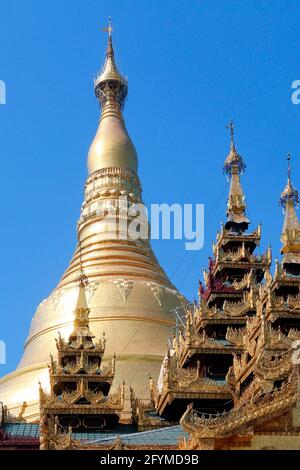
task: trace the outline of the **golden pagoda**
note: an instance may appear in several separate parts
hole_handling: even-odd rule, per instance
[[[55,352],[54,340],[59,330],[63,339],[69,338],[73,325],[72,313],[77,294],[77,280],[81,263],[89,280],[86,293],[90,311],[90,325],[96,336],[105,331],[110,340],[106,352],[106,360],[111,361],[115,352],[118,358],[114,383],[117,387],[124,379],[128,386],[133,386],[141,398],[148,399],[148,372],[157,377],[164,354],[164,348],[174,322],[174,309],[181,305],[183,298],[172,284],[158,262],[153,252],[148,238],[133,239],[127,236],[126,211],[131,204],[142,202],[140,181],[138,175],[138,160],[137,153],[126,129],[122,113],[128,89],[127,80],[122,76],[117,67],[112,40],[112,28],[110,24],[108,29],[108,42],[104,66],[94,82],[95,94],[99,101],[102,112],[98,128],[88,154],[88,176],[85,186],[84,199],[77,228],[79,242],[69,266],[57,286],[49,296],[40,303],[33,318],[21,361],[16,370],[0,380],[0,398],[15,415],[26,400],[27,406],[24,415],[29,422],[38,419],[39,381],[45,390],[49,390],[47,363],[49,355]],[[119,205],[120,198],[125,202],[123,206]]]
[[[72,432],[98,431],[105,429],[110,429],[118,423],[124,406],[124,392],[125,384],[120,385],[116,392],[110,393],[115,373],[115,356],[109,366],[103,367],[102,362],[106,343],[105,334],[99,342],[94,343],[94,336],[89,329],[89,310],[86,299],[85,290],[89,282],[83,272],[79,278],[78,297],[75,310],[74,329],[66,342],[60,335],[56,341],[57,351],[57,361],[51,356],[51,362],[49,366],[50,394],[45,393],[41,385],[39,390],[40,398],[40,436],[41,450],[61,448],[63,442],[67,441]]]
[[[224,172],[230,177],[230,186],[227,206],[226,221],[217,237],[217,241],[213,246],[213,256],[209,260],[208,271],[204,271],[204,284],[199,283],[199,301],[186,310],[184,322],[173,339],[172,347],[168,351],[162,367],[160,379],[157,384],[151,379],[150,384],[152,401],[158,415],[169,421],[179,421],[188,404],[192,401],[197,409],[207,414],[229,411],[234,405],[230,380],[230,371],[234,362],[244,352],[244,346],[242,333],[247,323],[247,319],[255,316],[259,287],[265,276],[268,276],[271,262],[271,254],[269,249],[262,255],[255,254],[255,249],[259,246],[261,233],[260,225],[252,234],[247,232],[250,221],[247,219],[245,198],[240,181],[240,176],[244,171],[246,166],[242,158],[237,152],[234,141],[232,121],[230,125],[231,143],[230,152],[224,163]]]
[[[233,363],[228,372],[226,379],[228,389],[231,390],[232,404],[231,409],[209,415],[190,403],[180,421],[181,425],[190,437],[181,441],[180,449],[216,449],[273,450],[286,449],[295,450],[300,448],[300,379],[299,375],[300,325],[300,268],[299,245],[300,225],[295,209],[299,201],[299,194],[291,182],[290,156],[288,156],[288,182],[281,196],[280,201],[285,213],[281,239],[283,246],[281,251],[283,256],[280,264],[277,260],[273,277],[268,271],[258,289],[253,315],[247,315],[245,327],[234,330],[227,330],[227,338],[231,341],[239,344],[239,351],[233,351]]]

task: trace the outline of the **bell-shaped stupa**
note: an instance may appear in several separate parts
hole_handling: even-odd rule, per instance
[[[156,376],[160,368],[170,331],[174,323],[174,310],[185,301],[170,281],[156,259],[148,239],[136,239],[126,236],[125,212],[132,203],[141,203],[141,187],[137,171],[138,163],[137,153],[126,129],[122,112],[128,89],[127,81],[120,73],[115,61],[110,25],[108,29],[108,43],[105,62],[101,72],[95,81],[95,94],[101,105],[101,116],[98,128],[88,154],[88,176],[85,186],[84,200],[78,224],[78,245],[69,266],[54,291],[39,305],[33,318],[21,361],[17,369],[0,380],[0,400],[6,404],[13,414],[17,414],[24,401],[27,405],[24,415],[29,422],[38,418],[39,381],[47,390],[49,354],[55,352],[55,339],[59,331],[63,338],[68,338],[73,327],[73,318],[78,289],[78,277],[83,270],[89,281],[86,290],[91,330],[98,337],[104,333],[108,339],[106,347],[106,360],[110,361],[115,353],[117,358],[117,366],[114,384],[116,386],[124,380],[127,386],[133,386],[140,399],[148,398],[148,375]],[[120,197],[124,205],[120,207]]]

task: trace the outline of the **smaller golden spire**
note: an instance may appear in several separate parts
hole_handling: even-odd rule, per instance
[[[246,208],[245,198],[240,181],[240,176],[244,171],[246,167],[241,156],[237,152],[234,139],[234,125],[232,119],[226,127],[230,130],[230,152],[225,161],[223,169],[224,171],[230,179],[230,188],[227,206],[227,221],[225,225],[225,229],[231,229],[238,232],[246,230],[250,222],[246,216],[245,212]]]
[[[283,260],[283,264],[300,264],[300,223],[296,213],[296,208],[299,203],[299,193],[293,186],[291,179],[291,155],[287,154],[288,168],[288,175],[286,187],[281,194],[280,201],[279,201],[284,210],[284,222],[281,237],[281,241],[283,245],[280,252],[284,255]]]
[[[69,338],[70,345],[74,340],[80,339],[86,339],[89,343],[94,336],[90,331],[89,326],[89,316],[90,310],[88,307],[86,296],[86,288],[88,284],[88,279],[83,270],[81,252],[81,244],[79,241],[80,265],[80,274],[77,278],[79,288],[76,303],[74,314],[75,314],[74,323],[74,328],[72,333]]]
[[[281,194],[280,201],[281,206],[285,209],[288,201],[293,201],[294,205],[294,206],[298,206],[300,200],[298,191],[293,187],[291,180],[291,157],[290,153],[289,153],[286,158],[288,163],[288,174],[287,183],[285,188]]]

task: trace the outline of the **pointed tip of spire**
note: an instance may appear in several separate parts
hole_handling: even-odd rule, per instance
[[[89,310],[87,302],[85,287],[86,287],[86,285],[82,280],[79,285],[79,289],[76,303],[75,312],[78,310],[87,312]]]
[[[108,20],[108,27],[104,28],[104,31],[108,33],[108,40],[106,52],[106,58],[110,57],[114,58],[114,51],[112,41],[112,35],[113,29],[111,17],[109,17]]]
[[[234,123],[232,119],[231,119],[226,127],[227,128],[230,130],[230,139],[231,149],[233,150],[237,150],[235,149],[234,132]]]
[[[279,202],[282,207],[285,208],[288,201],[292,201],[295,207],[296,205],[297,207],[300,201],[299,194],[298,190],[294,187],[291,181],[291,155],[289,152],[286,157],[288,163],[287,174],[287,183],[284,189],[281,194],[280,200]]]
[[[230,152],[227,157],[224,164],[223,169],[224,173],[228,175],[232,175],[234,173],[242,174],[245,171],[246,165],[243,160],[243,159],[237,152],[235,144],[234,135],[234,124],[232,119],[226,127],[230,130]]]
[[[102,107],[109,101],[113,99],[122,111],[127,94],[128,90],[127,81],[119,71],[117,64],[116,65],[114,50],[112,39],[112,35],[113,29],[111,21],[111,17],[109,17],[108,27],[103,28],[103,31],[108,32],[108,41],[106,51],[105,61],[101,71],[95,80],[94,84],[96,97],[99,99]]]

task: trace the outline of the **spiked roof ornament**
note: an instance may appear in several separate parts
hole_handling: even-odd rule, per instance
[[[226,229],[231,229],[235,231],[243,231],[247,229],[250,222],[245,213],[246,207],[245,196],[240,181],[240,176],[244,171],[246,166],[241,156],[237,153],[234,140],[234,128],[233,121],[231,121],[227,126],[230,130],[230,152],[225,161],[223,169],[224,171],[230,179],[230,187],[227,208],[227,220],[225,226]]]
[[[78,292],[74,314],[74,329],[68,341],[72,342],[76,338],[86,338],[90,339],[94,337],[89,328],[89,316],[90,310],[88,307],[86,296],[86,287],[88,284],[88,279],[83,270],[81,254],[81,244],[79,241],[80,265],[80,275],[75,279],[78,283]]]
[[[108,43],[107,45],[105,62],[99,75],[95,80],[95,94],[103,108],[105,107],[106,103],[112,100],[116,102],[120,110],[123,109],[128,90],[127,80],[122,76],[115,61],[114,50],[112,40],[112,35],[113,29],[110,16],[108,26],[102,30],[108,33]]]
[[[225,174],[230,175],[234,173],[243,174],[247,165],[244,162],[242,157],[238,154],[235,146],[234,135],[234,124],[232,119],[226,127],[230,130],[230,139],[231,141],[230,152],[227,157],[224,164],[223,169]]]
[[[286,156],[288,163],[288,177],[286,186],[281,195],[279,203],[281,204],[281,206],[285,208],[288,201],[293,201],[294,205],[298,207],[299,201],[300,203],[299,192],[293,186],[291,180],[291,167],[290,160],[291,162],[291,157],[290,153]]]

